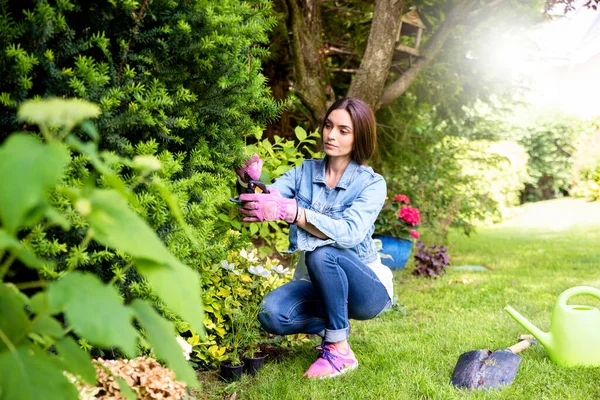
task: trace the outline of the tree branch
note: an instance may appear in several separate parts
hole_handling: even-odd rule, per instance
[[[469,19],[474,18],[483,13],[487,12],[492,9],[496,6],[506,1],[507,0],[495,0],[483,6],[468,13],[467,18]]]
[[[403,2],[402,0],[377,0],[376,2],[367,45],[365,52],[358,71],[352,81],[347,96],[359,97],[368,104],[376,111],[390,70],[397,34],[399,28]]]
[[[426,45],[421,52],[422,56],[417,59],[397,80],[384,89],[379,103],[377,108],[385,107],[398,97],[402,95],[415,80],[422,69],[430,65],[442,49],[444,45],[451,33],[467,16],[471,9],[477,1],[475,0],[461,1],[453,7],[447,15],[445,20],[434,34],[428,41]]]

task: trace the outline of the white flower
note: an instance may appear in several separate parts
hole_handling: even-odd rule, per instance
[[[178,336],[176,339],[178,343],[181,347],[183,351],[183,354],[186,360],[190,360],[190,355],[192,351],[192,345],[187,342],[186,340],[181,337]]]
[[[264,277],[267,277],[271,275],[271,271],[267,270],[261,265],[260,265],[256,267],[252,266],[248,268],[248,271],[253,274],[256,275]]]
[[[290,273],[289,268],[282,268],[284,267],[280,265],[276,265],[272,267],[273,271],[281,275],[284,275]]]
[[[242,249],[240,252],[240,256],[244,258],[248,261],[251,262],[258,262],[258,259],[255,255],[254,251],[252,251],[249,253],[247,253],[245,249]]]
[[[227,263],[227,261],[226,260],[222,260],[221,263],[221,267],[226,270],[231,272],[236,275],[240,275],[240,271],[235,269],[235,265],[232,263]]]
[[[222,260],[221,263],[221,267],[224,269],[229,271],[233,271],[235,269],[235,265],[232,263],[227,263],[227,261],[226,260]]]

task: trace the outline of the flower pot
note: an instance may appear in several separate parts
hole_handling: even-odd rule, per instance
[[[244,372],[250,375],[255,375],[258,371],[264,365],[265,355],[260,353],[256,353],[254,357],[244,357]]]
[[[242,375],[244,367],[244,364],[238,365],[234,365],[236,366],[231,365],[231,361],[223,361],[220,365],[220,372],[219,376],[222,380],[226,382],[230,382],[235,381],[240,379]]]
[[[373,235],[373,238],[381,240],[382,244],[382,249],[379,253],[391,256],[391,258],[382,257],[382,263],[392,269],[403,269],[407,263],[412,251],[413,244],[412,240],[398,238],[387,235]]]

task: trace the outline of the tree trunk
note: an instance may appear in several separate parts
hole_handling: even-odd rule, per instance
[[[403,8],[403,0],[376,0],[367,46],[359,68],[350,85],[347,95],[361,98],[376,111],[390,104],[405,92],[416,79],[421,70],[431,64],[440,52],[453,30],[469,18],[477,16],[483,11],[488,11],[506,0],[494,0],[476,10],[472,10],[479,0],[458,0],[446,14],[445,19],[421,51],[422,56],[418,57],[408,69],[395,81],[386,87],[386,81],[388,80]],[[320,2],[325,0],[281,0],[286,9],[288,32],[294,66],[294,87],[295,93],[312,115],[311,126],[316,127],[320,123],[328,107],[335,100],[326,69],[326,56],[323,44],[325,33],[320,14]]]
[[[322,44],[322,27],[319,0],[302,0],[303,8],[298,4],[298,0],[285,0],[284,3],[287,8],[287,22],[288,30],[291,34],[290,40],[294,62],[294,87],[296,95],[311,112],[314,118],[310,125],[317,126],[323,118],[328,107],[328,94],[334,98],[325,67],[325,55]]]
[[[403,0],[380,0],[376,2],[366,50],[361,62],[360,67],[353,79],[347,95],[360,98],[372,107],[375,112],[379,107],[380,99],[389,74],[402,12]]]

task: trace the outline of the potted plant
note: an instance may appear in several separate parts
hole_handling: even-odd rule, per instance
[[[254,375],[261,369],[264,364],[265,358],[265,354],[261,353],[258,344],[261,337],[258,324],[258,320],[255,320],[254,326],[249,330],[247,331],[246,336],[247,344],[243,354],[244,372],[250,375]]]
[[[223,381],[230,382],[240,379],[243,373],[244,365],[240,357],[240,353],[244,332],[243,327],[244,313],[239,309],[235,309],[229,314],[231,319],[230,330],[226,336],[224,342],[228,349],[227,358],[220,363],[220,377]]]
[[[411,254],[414,240],[421,237],[417,229],[420,222],[420,213],[418,208],[409,206],[410,200],[405,194],[398,194],[393,197],[392,201],[385,204],[375,224],[375,235],[372,237],[381,241],[381,247],[380,254],[382,259],[382,263],[392,269],[399,269],[404,268]]]
[[[259,344],[262,338],[262,329],[259,322],[258,317],[260,310],[260,304],[258,301],[247,305],[244,315],[245,316],[239,320],[242,324],[243,332],[240,345],[243,351],[244,372],[251,375],[255,375],[258,371],[263,366],[265,358],[264,354],[260,353]]]

